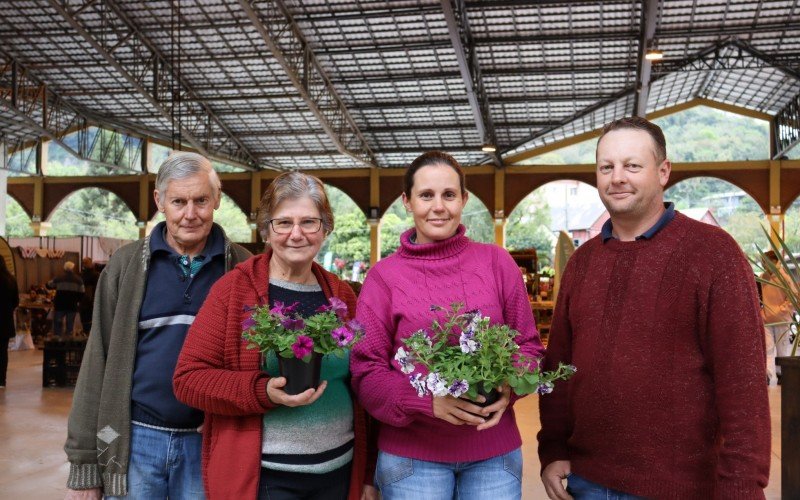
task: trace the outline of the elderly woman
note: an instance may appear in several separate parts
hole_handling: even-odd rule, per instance
[[[508,252],[499,247],[470,241],[460,220],[468,196],[463,171],[454,158],[442,152],[428,152],[416,159],[405,172],[402,199],[407,211],[413,215],[414,227],[402,234],[400,247],[396,253],[376,264],[369,273],[359,296],[357,318],[366,328],[365,339],[353,347],[351,363],[353,387],[360,401],[370,414],[381,421],[376,483],[384,499],[512,499],[521,497],[522,456],[520,435],[511,406],[511,391],[505,388],[499,401],[483,408],[470,401],[451,397],[419,396],[393,357],[404,339],[420,329],[430,328],[432,319],[431,305],[445,306],[462,302],[467,310],[478,309],[493,322],[501,322],[518,331],[516,341],[525,355],[536,358],[543,352],[520,271]]]
[[[356,298],[349,286],[313,262],[324,240],[334,227],[333,215],[320,179],[297,172],[288,172],[274,179],[261,200],[258,218],[261,233],[269,245],[268,250],[236,267],[215,285],[190,330],[179,359],[174,378],[175,393],[179,399],[206,412],[203,445],[203,476],[208,498],[317,499],[374,498],[376,491],[370,486],[372,473],[368,465],[365,414],[355,404],[349,390],[348,357],[326,356],[322,363],[322,384],[297,395],[289,395],[283,389],[287,379],[277,376],[275,356],[263,359],[258,350],[248,349],[242,338],[241,322],[249,316],[249,307],[260,304],[299,303],[298,309],[304,317],[311,315],[332,296],[346,302],[352,317]]]

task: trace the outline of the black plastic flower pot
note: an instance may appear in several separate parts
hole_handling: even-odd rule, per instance
[[[320,383],[320,379],[322,355],[314,352],[308,362],[293,357],[287,358],[278,355],[279,369],[279,374],[287,379],[287,383],[283,389],[287,394],[292,395],[299,394],[311,388],[317,388]]]
[[[500,397],[500,393],[497,389],[493,389],[490,391],[485,391],[482,387],[478,389],[478,395],[483,395],[486,399],[483,403],[480,402],[469,400],[471,403],[483,408],[489,406],[494,403],[498,401]],[[491,419],[495,413],[492,413],[482,418]]]
[[[478,388],[478,394],[484,396],[486,399],[486,401],[482,403],[475,402],[476,405],[483,407],[489,406],[497,402],[500,398],[500,393],[497,389],[493,389],[487,392],[482,388]]]
[[[797,437],[800,430],[800,357],[777,357],[776,362],[781,368],[781,448],[782,452],[781,463],[781,499],[800,499],[800,449],[797,445]]]

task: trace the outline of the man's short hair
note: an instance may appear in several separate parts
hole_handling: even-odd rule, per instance
[[[666,159],[666,140],[661,128],[655,124],[644,118],[636,116],[620,118],[607,124],[603,128],[597,143],[598,145],[604,136],[612,131],[624,129],[642,130],[649,134],[653,140],[655,147],[655,154],[657,162],[659,163]]]
[[[158,190],[160,203],[163,203],[165,194],[170,181],[192,177],[203,172],[207,173],[217,199],[219,199],[221,191],[221,182],[210,161],[200,154],[188,152],[173,152],[168,156],[159,169],[156,181],[156,189]]]
[[[66,261],[64,265],[64,270],[70,272],[68,271],[73,271],[75,267],[75,265],[73,262],[69,261]]]

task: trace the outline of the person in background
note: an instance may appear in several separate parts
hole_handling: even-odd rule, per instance
[[[576,365],[577,373],[565,384],[558,384],[551,395],[540,399],[539,455],[545,489],[550,499],[734,499],[763,499],[770,468],[770,417],[764,373],[764,336],[753,272],[737,243],[724,230],[686,217],[664,201],[663,192],[671,171],[664,134],[658,126],[640,117],[617,119],[604,128],[597,144],[597,189],[610,215],[600,234],[579,247],[569,259],[561,282],[543,368],[551,371],[561,362]]]
[[[53,303],[53,335],[59,340],[64,340],[72,337],[75,318],[78,311],[78,306],[84,294],[85,290],[83,282],[80,276],[75,273],[75,263],[68,261],[64,265],[64,272],[47,283],[47,287],[55,290],[55,297]],[[62,330],[64,322],[66,319],[66,333]]]
[[[84,295],[81,299],[80,306],[80,316],[84,333],[87,334],[91,331],[92,316],[94,299],[94,294],[98,279],[99,274],[95,269],[91,257],[84,257],[82,261],[81,278],[83,281],[85,291]]]
[[[130,499],[200,499],[204,497],[200,468],[202,412],[177,401],[172,389],[172,378],[176,362],[187,332],[213,284],[229,269],[251,256],[245,249],[229,241],[222,228],[212,221],[220,202],[221,184],[209,160],[196,153],[173,153],[164,161],[157,176],[154,197],[158,209],[165,217],[146,238],[124,246],[113,255],[98,281],[92,326],[74,394],[65,449],[70,466],[67,499],[125,496]]]
[[[274,352],[265,357],[242,341],[242,322],[249,318],[254,305],[297,304],[298,312],[307,318],[334,296],[346,304],[351,318],[355,308],[356,296],[345,283],[313,261],[327,236],[334,230],[334,218],[321,180],[296,171],[275,177],[264,194],[258,212],[259,229],[268,246],[267,251],[238,266],[215,285],[192,326],[179,359],[174,378],[177,398],[206,412],[203,461],[204,484],[210,498],[281,500],[306,499],[312,500],[377,499],[377,491],[371,486],[375,460],[368,440],[369,423],[363,410],[356,404],[349,390],[349,357],[325,356],[322,362],[320,386],[292,396],[283,391],[287,379],[279,376]]]
[[[762,283],[762,317],[765,324],[765,333],[768,385],[773,386],[778,384],[780,375],[780,367],[777,367],[775,361],[776,357],[787,357],[791,355],[794,334],[791,330],[791,323],[793,315],[797,313],[789,300],[785,291],[778,287]],[[780,283],[779,278],[771,273],[767,267],[761,276],[763,280],[778,284]],[[779,260],[774,251],[769,251],[764,254],[774,265],[778,265]],[[787,276],[787,282],[792,283],[792,279]],[[781,266],[780,271],[784,272]]]
[[[452,156],[435,150],[421,155],[406,169],[402,199],[406,210],[413,215],[414,227],[401,234],[399,251],[375,265],[368,273],[359,296],[356,318],[365,326],[366,337],[353,348],[351,363],[353,389],[368,412],[380,422],[376,483],[384,499],[519,499],[521,495],[522,460],[520,435],[513,410],[511,390],[505,386],[498,401],[483,408],[466,399],[428,395],[420,398],[394,357],[404,338],[421,329],[430,328],[433,319],[432,306],[448,307],[454,303],[462,303],[466,311],[477,309],[494,323],[506,324],[519,332],[515,340],[526,357],[539,358],[544,350],[535,326],[527,293],[518,267],[507,251],[498,246],[474,242],[467,238],[460,218],[468,197],[463,170]]]
[[[5,388],[6,384],[8,361],[8,340],[15,337],[16,333],[14,319],[14,312],[19,304],[19,293],[16,278],[9,271],[4,257],[0,256],[0,343],[0,384],[0,389]]]

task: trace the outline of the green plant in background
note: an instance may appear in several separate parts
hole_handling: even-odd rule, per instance
[[[779,288],[785,294],[793,309],[792,320],[779,324],[788,326],[793,335],[791,356],[796,356],[798,345],[800,341],[800,316],[798,312],[800,308],[800,265],[796,256],[792,253],[790,248],[780,235],[772,231],[773,238],[769,238],[770,233],[767,229],[762,227],[769,240],[771,250],[778,258],[778,262],[774,264],[767,254],[770,250],[764,250],[759,247],[760,262],[753,261],[754,265],[772,275],[773,279],[756,278],[764,286],[771,286]]]

